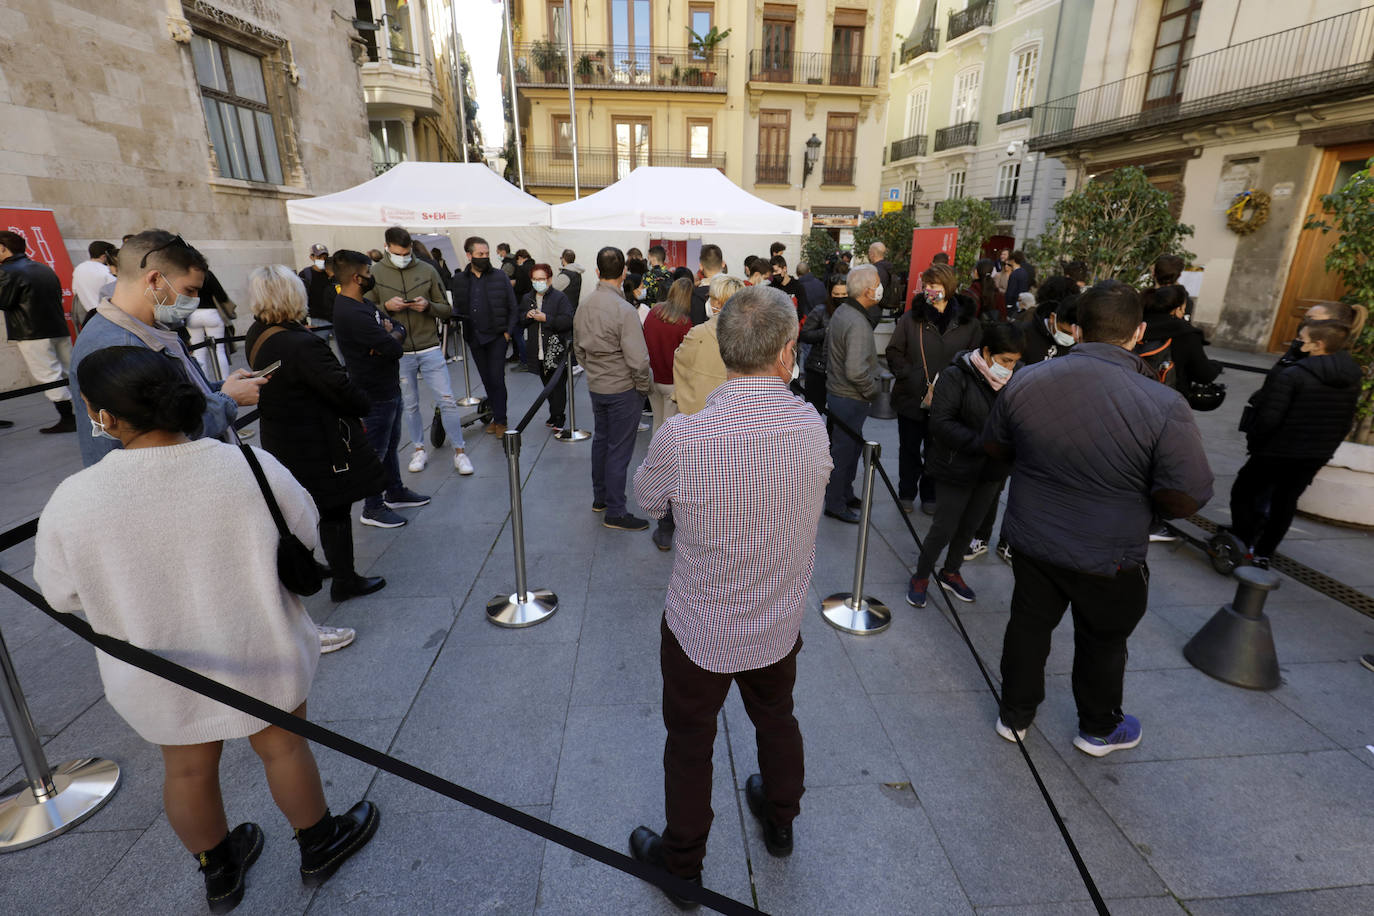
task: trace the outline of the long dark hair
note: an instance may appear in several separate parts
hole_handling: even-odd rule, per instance
[[[83,358],[77,369],[77,378],[81,392],[93,409],[106,411],[138,431],[161,430],[193,435],[201,426],[207,400],[198,388],[192,384],[172,358],[140,346],[115,346],[96,350]]]
[[[976,263],[975,270],[979,287],[979,293],[976,313],[980,316],[1000,314],[998,306],[1001,296],[992,277],[996,263],[989,258],[981,258]]]
[[[1000,323],[984,328],[981,346],[987,348],[990,356],[1006,353],[1022,353],[1024,346],[1024,335],[1020,327],[1011,323]]]

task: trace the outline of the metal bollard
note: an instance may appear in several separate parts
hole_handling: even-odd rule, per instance
[[[478,406],[482,400],[473,396],[470,375],[470,353],[467,349],[465,336],[460,325],[458,331],[460,343],[459,352],[460,358],[463,363],[463,370],[466,395],[456,402],[459,406],[466,407]]]
[[[881,368],[877,378],[879,389],[878,396],[869,413],[870,418],[888,420],[897,418],[897,414],[891,403],[895,377],[892,373]]]
[[[878,443],[866,440],[863,447],[865,471],[853,584],[851,592],[833,594],[824,600],[821,607],[822,615],[829,624],[843,631],[858,635],[873,635],[886,630],[891,624],[891,613],[887,606],[873,596],[864,596],[864,582],[876,464],[880,451]],[[843,431],[837,430],[837,434],[844,435]]]
[[[213,335],[207,332],[206,337],[206,344],[205,348],[210,377],[211,381],[217,381],[222,382],[224,379],[224,373],[219,364],[217,353],[217,343]]]
[[[0,701],[27,778],[0,792],[0,852],[13,851],[33,846],[69,830],[89,818],[107,802],[118,786],[121,771],[114,761],[98,758],[77,759],[62,763],[55,769],[50,767],[38,738],[4,640],[0,635],[0,669],[4,670],[0,683]]]
[[[1281,681],[1275,647],[1269,621],[1262,611],[1268,593],[1280,587],[1280,578],[1272,572],[1248,566],[1237,568],[1233,574],[1238,581],[1237,592],[1231,604],[1223,606],[1185,645],[1183,654],[1192,665],[1212,677],[1233,685],[1250,689],[1271,690],[1279,686]]]
[[[579,442],[590,438],[591,434],[578,428],[575,411],[575,377],[573,373],[573,352],[570,344],[567,353],[565,380],[567,391],[567,425],[556,433],[554,439],[565,442]]]
[[[542,622],[554,614],[558,608],[558,597],[549,589],[527,589],[525,551],[519,458],[521,435],[518,430],[510,429],[503,434],[503,444],[508,459],[509,481],[511,500],[512,537],[514,548],[516,586],[514,594],[494,596],[487,604],[487,614],[489,621],[498,626],[510,628],[523,628]]]

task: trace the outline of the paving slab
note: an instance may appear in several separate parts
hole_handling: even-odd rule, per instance
[[[1099,912],[1089,899],[1069,900],[1048,904],[978,907],[977,914],[989,916],[1095,916]],[[1104,901],[1113,916],[1180,916],[1188,912],[1173,896],[1155,896],[1108,899]]]
[[[1366,914],[1374,911],[1374,885],[1358,886],[1275,894],[1206,899],[1185,900],[1188,912],[1194,916],[1326,916]]]

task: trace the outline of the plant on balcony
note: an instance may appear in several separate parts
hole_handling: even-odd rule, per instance
[[[703,72],[700,68],[694,67],[689,67],[681,71],[682,85],[694,86],[701,85]]]
[[[590,55],[584,53],[578,59],[575,64],[575,72],[580,82],[585,84],[590,82],[595,70],[594,61]]]
[[[1321,198],[1322,215],[1309,216],[1303,229],[1320,229],[1324,234],[1336,230],[1340,234],[1325,259],[1325,269],[1339,275],[1346,290],[1342,301],[1368,308],[1374,304],[1374,158],[1370,158],[1363,170],[1357,172],[1341,187]],[[1369,445],[1374,444],[1374,326],[1366,322],[1366,326],[1351,347],[1351,353],[1364,371],[1364,379],[1353,431],[1349,438],[1352,442]]]
[[[716,49],[731,33],[732,29],[728,28],[722,32],[718,27],[713,25],[705,35],[699,35],[688,26],[687,30],[690,36],[689,48],[695,56],[706,62],[706,67],[702,71],[704,85],[713,85],[716,74],[712,68]]]
[[[976,263],[981,256],[982,244],[995,233],[998,217],[990,204],[980,198],[961,197],[947,199],[937,203],[932,214],[932,226],[954,225],[959,229],[953,266],[962,286],[971,281]],[[928,265],[918,265],[922,270]]]
[[[1032,262],[1044,266],[1042,273],[1064,260],[1083,260],[1095,280],[1113,278],[1137,285],[1148,283],[1152,262],[1163,254],[1176,254],[1191,262],[1193,255],[1183,247],[1183,240],[1194,233],[1193,227],[1179,222],[1172,214],[1170,195],[1151,184],[1144,171],[1134,166],[1115,170],[1110,176],[1091,181],[1054,205],[1054,214],[1041,236],[1024,247]]]
[[[546,40],[537,40],[531,44],[530,51],[535,66],[542,70],[546,81],[556,81],[566,66],[566,60],[562,48],[556,43]]]
[[[857,252],[867,252],[869,245],[878,240],[886,246],[888,259],[896,271],[903,272],[909,269],[910,253],[913,231],[919,224],[913,215],[904,211],[895,211],[876,215],[862,221],[854,233],[854,247]]]
[[[819,227],[813,227],[802,245],[802,260],[806,261],[813,273],[828,284],[828,279],[825,275],[825,266],[829,257],[834,253],[839,250],[839,246],[826,229]],[[910,244],[910,238],[908,234],[908,249]]]

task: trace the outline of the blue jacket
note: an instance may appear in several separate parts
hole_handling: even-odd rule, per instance
[[[1189,404],[1176,390],[1157,381],[1145,361],[1121,348],[1107,343],[1081,343],[1063,356],[1017,370],[996,399],[982,436],[987,452],[1013,461],[1003,535],[1014,551],[1055,566],[1106,576],[1142,565],[1146,558],[1149,533],[1157,517],[1182,517],[1194,513],[1213,496],[1213,478]]]
[[[69,384],[76,404],[81,403],[77,368],[86,356],[98,350],[115,346],[141,346],[163,353],[184,371],[194,371],[200,382],[210,389],[201,429],[193,438],[225,438],[239,412],[237,403],[219,391],[221,383],[207,380],[194,359],[182,360],[168,351],[159,339],[143,329],[148,327],[136,319],[108,305],[93,314],[83,326],[74,346],[71,361]],[[79,410],[76,436],[84,468],[93,465],[111,451],[121,447],[117,441],[93,436],[90,424]],[[178,339],[178,346],[185,346]]]
[[[452,285],[454,314],[464,321],[465,334],[479,343],[487,343],[505,334],[515,336],[520,315],[510,278],[500,269],[490,269],[479,277],[475,275],[470,265],[454,275]],[[474,294],[479,283],[485,296],[474,304]]]
[[[375,403],[400,397],[399,363],[404,351],[400,341],[404,336],[404,325],[394,324],[394,333],[386,331],[382,324],[383,318],[376,305],[369,301],[359,301],[341,294],[336,297],[333,309],[333,330],[349,376],[356,385]]]

